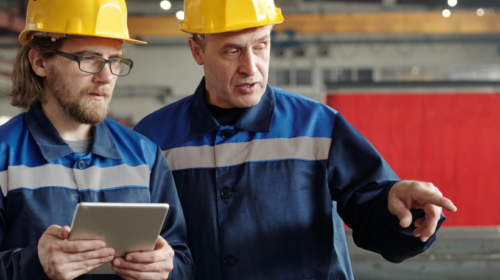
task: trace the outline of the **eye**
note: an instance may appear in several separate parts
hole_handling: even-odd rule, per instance
[[[95,61],[95,57],[93,56],[82,56],[81,61],[81,62],[90,63],[94,62]]]
[[[229,49],[231,50],[227,50],[226,53],[229,55],[236,55],[240,52],[239,51],[238,49]]]
[[[262,43],[261,43],[257,45],[253,48],[258,51],[262,51],[266,49],[266,44]]]

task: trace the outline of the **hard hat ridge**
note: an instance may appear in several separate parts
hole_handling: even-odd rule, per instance
[[[283,22],[283,16],[280,9],[276,7],[273,0],[184,0],[185,19],[180,24],[180,29],[185,32],[191,33],[206,34],[220,33],[232,31],[267,25],[278,24]]]
[[[117,39],[125,42],[139,44],[145,44],[145,42],[130,39],[128,31],[127,20],[127,11],[125,0],[30,0],[27,13],[26,26],[19,36],[21,44],[25,44],[32,39],[33,34],[55,38],[62,37],[66,35],[87,36]],[[52,37],[51,34],[59,34],[59,36]]]

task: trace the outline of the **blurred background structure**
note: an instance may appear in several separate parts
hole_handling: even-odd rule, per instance
[[[459,207],[457,214],[447,213],[446,227],[438,234],[438,242],[425,254],[397,265],[386,262],[379,256],[360,250],[350,241],[353,268],[356,279],[500,279],[500,269],[500,176],[500,0],[274,0],[285,16],[285,22],[274,27],[269,83],[325,103],[339,111],[373,143],[401,178],[431,181]],[[183,17],[183,0],[128,0],[130,37],[148,41],[148,45],[126,45],[127,56],[134,60],[134,68],[130,75],[119,79],[111,106],[110,116],[131,128],[147,114],[193,93],[203,75],[202,68],[194,62],[186,42],[187,35],[178,30],[178,19]],[[9,92],[12,86],[10,77],[17,50],[19,32],[24,28],[27,0],[1,0],[0,5],[0,92]],[[0,96],[0,125],[23,110],[10,106],[8,97]]]

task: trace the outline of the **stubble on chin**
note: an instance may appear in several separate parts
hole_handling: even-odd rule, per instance
[[[88,91],[97,92],[94,88],[93,90],[84,91],[79,95],[80,97],[78,101],[72,103],[68,106],[65,109],[66,114],[71,118],[76,121],[84,124],[95,125],[103,121],[108,114],[109,110],[109,95],[106,96],[105,100],[101,101],[97,101],[92,99],[88,96]]]
[[[68,84],[61,81],[53,81],[48,83],[50,83],[53,95],[61,107],[66,116],[78,123],[93,125],[95,125],[103,121],[108,114],[112,90],[110,85],[105,85],[97,87],[87,87],[78,91],[77,94]],[[94,100],[89,96],[89,92],[105,94],[104,100],[100,101]]]

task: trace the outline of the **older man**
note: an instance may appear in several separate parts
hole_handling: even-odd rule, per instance
[[[257,279],[353,279],[341,220],[353,229],[354,239],[358,246],[379,253],[389,261],[398,262],[422,252],[434,242],[436,229],[444,220],[440,207],[456,212],[455,206],[430,183],[400,180],[374,148],[337,112],[322,104],[269,85],[268,80],[272,25],[284,21],[272,0],[251,1],[185,0],[185,20],[181,24],[181,30],[194,34],[188,41],[194,60],[203,67],[205,75],[194,95],[167,106],[150,115],[138,124],[136,129],[157,143],[163,151],[172,169],[186,218],[189,245],[196,265],[198,279],[250,280]]]
[[[93,0],[35,1],[29,3],[26,29],[20,34],[20,41],[24,46],[19,50],[13,72],[12,105],[27,109],[28,112],[19,115],[0,128],[0,185],[3,195],[0,201],[0,279],[155,279],[194,279],[194,271],[190,252],[187,247],[185,222],[170,170],[161,152],[153,142],[106,117],[113,90],[118,76],[126,76],[132,68],[133,61],[123,57],[122,42],[145,43],[128,38],[126,8],[124,0]],[[100,240],[68,241],[73,213],[78,202],[161,202],[170,204],[170,210],[153,251],[129,253],[123,258],[114,258],[114,250]],[[118,275],[81,275],[111,260],[113,269]]]

